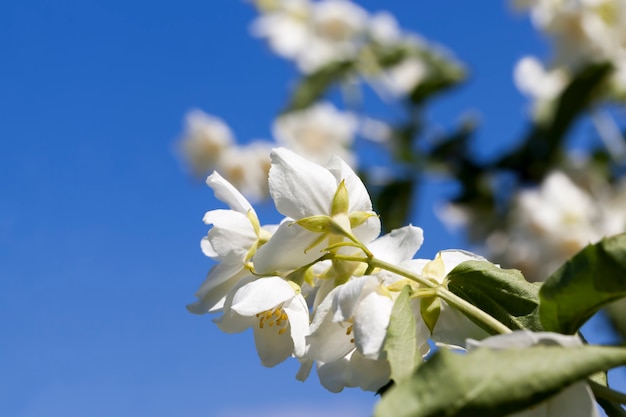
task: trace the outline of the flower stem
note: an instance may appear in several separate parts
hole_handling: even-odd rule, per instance
[[[513,331],[492,316],[462,298],[458,296],[439,284],[429,280],[417,274],[392,264],[388,263],[376,258],[370,258],[369,265],[383,269],[409,279],[429,288],[436,289],[436,295],[445,301],[454,308],[460,311],[469,318],[484,324],[496,333],[501,334],[510,333]],[[361,258],[363,262],[365,258]]]

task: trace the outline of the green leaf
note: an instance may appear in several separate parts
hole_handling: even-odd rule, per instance
[[[495,165],[500,168],[509,169],[519,174],[522,180],[540,182],[549,170],[553,168],[563,148],[563,143],[570,129],[582,113],[592,105],[604,83],[613,72],[612,66],[606,62],[587,66],[578,72],[567,87],[563,91],[556,103],[553,115],[547,120],[538,123],[532,127],[520,146],[513,152],[501,158]]]
[[[538,314],[539,298],[538,294],[539,286],[528,282],[518,270],[508,269],[502,269],[493,264],[483,261],[466,261],[454,268],[447,276],[449,290],[494,317],[512,330],[525,329],[536,331],[541,331],[542,329]],[[487,331],[492,332],[491,328],[483,327]]]
[[[589,245],[569,260],[558,270],[547,279],[540,292],[540,316],[542,325],[546,330],[567,334],[575,334],[583,324],[601,308],[611,302],[626,296],[626,233],[603,239],[598,243]]]
[[[411,203],[415,187],[415,179],[399,179],[385,185],[380,191],[375,194],[374,201],[375,211],[380,214],[382,224],[385,232],[402,227],[405,223],[411,211]]]
[[[443,350],[438,352],[428,361],[417,369],[410,379],[398,383],[387,392],[375,409],[374,417],[500,417],[529,407],[555,394],[563,388],[594,373],[626,364],[626,349],[610,347],[586,346],[567,348],[559,346],[536,346],[524,349],[493,350],[486,348],[480,348],[465,355],[458,354]]]
[[[354,62],[350,61],[336,61],[325,66],[313,73],[305,77],[300,81],[292,95],[290,103],[284,113],[291,111],[300,110],[308,107],[315,103],[320,98],[336,83],[346,77],[349,73],[353,71]]]
[[[402,290],[399,296],[394,303],[383,349],[386,351],[391,370],[391,378],[395,381],[399,381],[409,377],[421,362],[421,356],[416,335],[416,325],[414,316],[410,304],[410,288],[407,284]]]

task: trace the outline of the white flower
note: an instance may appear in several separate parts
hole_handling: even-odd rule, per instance
[[[569,80],[568,74],[561,68],[556,68],[548,71],[543,66],[536,58],[528,56],[521,59],[516,65],[514,72],[514,80],[515,84],[520,91],[534,100],[534,110],[535,116],[540,117],[545,113],[547,109],[563,90]]]
[[[444,301],[440,299],[440,313],[432,332],[431,338],[439,346],[443,346],[455,349],[464,349],[466,338],[482,339],[488,336],[487,332],[474,323],[462,313],[450,306]],[[439,252],[433,261],[420,259],[403,263],[406,268],[421,274],[426,278],[434,281],[445,286],[448,273],[462,262],[473,260],[487,261],[486,259],[470,252],[459,250],[445,250]]]
[[[349,59],[355,56],[359,48],[367,22],[367,13],[361,8],[348,0],[324,0],[312,3],[306,1],[288,0],[282,0],[279,6],[260,16],[252,25],[252,33],[256,36],[267,38],[273,50],[280,55],[296,62],[301,71],[308,73],[312,72],[333,61]]]
[[[279,277],[257,278],[250,276],[240,282],[229,294],[225,302],[223,315],[215,321],[222,330],[228,333],[236,333],[252,327],[258,354],[264,366],[273,367],[293,354],[297,357],[302,356],[305,350],[305,338],[309,331],[309,313],[307,305],[297,286]]]
[[[261,228],[255,211],[243,195],[227,181],[216,172],[207,177],[207,185],[212,188],[217,198],[229,206],[230,210],[218,209],[207,212],[203,219],[206,225],[214,225],[201,242],[201,247],[204,254],[218,262],[212,269],[196,294],[199,300],[187,306],[191,312],[201,314],[221,308],[225,296],[236,284],[240,279],[249,274],[245,266],[260,242],[269,239],[270,231]]]
[[[220,119],[205,113],[199,110],[193,110],[187,114],[185,132],[181,140],[179,145],[184,157],[188,160],[194,173],[200,175],[213,170],[225,151],[233,145],[234,141],[233,135],[229,127]]]
[[[354,166],[355,158],[350,148],[354,142],[355,132],[357,128],[357,120],[353,115],[338,111],[331,103],[319,103],[313,106],[303,110],[286,114],[276,119],[273,128],[273,134],[279,144],[301,155],[314,162],[322,164],[327,163],[331,156],[335,155],[346,161],[349,165]]]
[[[520,269],[530,281],[543,281],[569,258],[581,250],[588,244],[596,242],[603,237],[623,232],[626,228],[626,215],[623,209],[626,194],[624,184],[609,185],[603,180],[599,184],[592,181],[588,166],[583,165],[580,169],[586,180],[590,182],[589,192],[575,184],[565,173],[558,171],[551,172],[538,188],[523,190],[515,197],[510,217],[508,230],[494,232],[487,241],[493,258]]]
[[[394,302],[400,292],[388,290],[388,286],[399,280],[398,276],[382,272],[378,275],[355,277],[330,291],[316,308],[315,314],[311,325],[311,333],[307,338],[307,346],[306,357],[318,362],[318,374],[323,385],[334,392],[344,387],[357,386],[367,390],[376,390],[389,380],[389,367],[383,351],[383,345],[386,335]],[[407,226],[396,230],[370,243],[368,247],[378,259],[396,264],[411,258],[422,244],[423,238],[422,229],[412,226]],[[422,354],[428,353],[428,331],[422,321],[417,320],[416,335]],[[363,366],[371,367],[375,372],[369,377],[354,377],[364,372]],[[419,316],[419,301],[411,303],[415,314]]]
[[[272,163],[269,176],[270,193],[278,211],[296,222],[286,221],[281,224],[272,238],[258,251],[253,259],[255,271],[262,274],[277,271],[288,271],[308,264],[323,256],[322,250],[328,246],[328,238],[343,240],[339,228],[345,233],[351,233],[362,242],[370,242],[380,233],[380,221],[372,209],[371,201],[363,183],[347,164],[339,158],[333,157],[326,167],[311,162],[284,148],[277,148],[271,153]],[[317,220],[329,229],[318,233],[311,231]],[[341,199],[340,209],[332,207]],[[343,198],[336,198],[337,194]]]
[[[254,21],[251,27],[251,31],[254,36],[266,38],[269,43],[271,48],[279,55],[285,58],[292,59],[296,59],[307,43],[310,36],[310,31],[307,24],[310,18],[311,10],[311,3],[307,0],[281,0],[276,7],[272,7],[269,12],[263,14]]]
[[[559,417],[563,416],[574,417],[598,417],[599,415],[591,390],[585,382],[578,382],[564,389],[559,393],[552,397],[523,411],[508,415],[510,417]],[[566,347],[575,347],[584,345],[577,336],[568,336],[555,333],[543,332],[534,333],[526,330],[506,334],[490,337],[479,342],[475,340],[467,340],[467,347],[469,352],[480,347],[490,348],[495,350],[528,348],[535,345],[560,345]]]

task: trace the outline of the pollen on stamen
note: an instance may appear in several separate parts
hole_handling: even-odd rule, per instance
[[[279,330],[278,334],[281,335],[285,333],[287,328],[286,326],[284,327],[283,327]]]

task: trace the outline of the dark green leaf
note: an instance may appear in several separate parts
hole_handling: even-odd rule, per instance
[[[462,355],[443,350],[438,352],[427,362],[419,367],[410,379],[398,383],[387,392],[375,409],[375,417],[500,417],[529,407],[555,394],[563,388],[594,373],[626,364],[626,349],[610,347],[586,346],[567,348],[557,346],[536,346],[525,349],[491,350],[486,348],[480,348],[466,355]]]
[[[542,330],[538,314],[539,298],[538,294],[539,286],[526,281],[520,271],[511,269],[502,269],[488,262],[482,261],[466,261],[454,268],[447,276],[449,290],[491,315],[512,330],[525,329],[536,331]],[[485,327],[485,330],[492,332],[490,328]]]
[[[384,186],[381,191],[375,194],[374,201],[374,205],[376,212],[380,214],[382,224],[386,232],[403,226],[406,222],[408,216],[411,211],[411,202],[415,184],[413,179],[407,180],[396,180]]]
[[[348,75],[353,69],[354,62],[350,61],[338,61],[325,66],[313,73],[305,77],[300,81],[291,98],[291,101],[285,113],[291,111],[303,109],[312,105],[320,98],[336,83],[340,81]]]
[[[567,334],[575,334],[583,324],[601,308],[611,302],[626,296],[626,234],[619,234],[588,246],[569,260],[558,270],[547,279],[540,292],[541,303],[540,308],[540,314],[542,325],[546,330]]]
[[[600,88],[612,71],[612,66],[608,64],[595,64],[582,69],[564,90],[557,102],[553,116],[547,120],[533,126],[519,148],[496,163],[498,167],[512,170],[519,174],[523,181],[539,182],[552,167],[559,156],[567,133],[581,114],[590,107],[597,95]]]
[[[405,286],[399,296],[394,303],[383,349],[386,351],[391,370],[391,379],[398,381],[402,380],[410,376],[421,361],[421,357],[418,344],[416,337],[416,325],[414,316],[410,304],[410,286]]]

